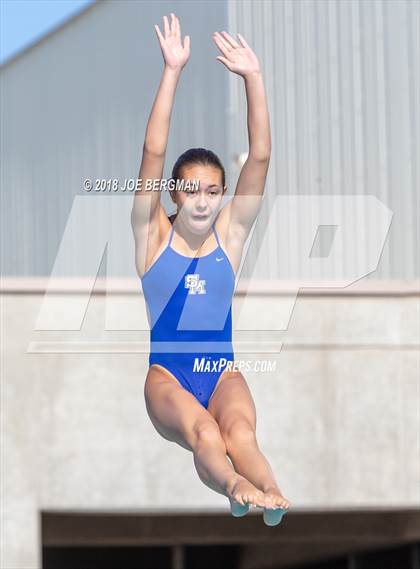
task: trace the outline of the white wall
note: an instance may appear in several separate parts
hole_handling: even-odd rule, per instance
[[[202,484],[195,471],[191,453],[161,438],[150,422],[144,405],[143,388],[147,366],[147,346],[140,352],[146,332],[114,332],[104,330],[105,295],[93,294],[81,331],[35,331],[42,294],[7,294],[1,296],[4,315],[2,393],[2,565],[5,569],[40,567],[39,511],[43,509],[148,510],[159,509],[228,510],[227,500]],[[297,299],[281,353],[262,356],[277,361],[276,373],[245,373],[256,403],[258,418],[257,434],[263,451],[270,460],[281,487],[296,509],[419,507],[419,464],[420,440],[419,383],[420,305],[418,296],[300,295]],[[275,315],[276,296],[250,296],[250,324],[263,313]],[[129,319],[144,301],[140,293],[115,295],[111,300],[118,303],[122,320]],[[61,294],[60,306],[70,311],[76,295]],[[71,353],[68,342],[86,343],[87,351]],[[261,355],[238,353],[236,357],[260,359]],[[98,352],[92,353],[94,341]]]

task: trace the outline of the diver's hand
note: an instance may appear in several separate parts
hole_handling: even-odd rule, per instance
[[[157,34],[166,67],[173,69],[182,69],[188,60],[190,53],[190,36],[186,36],[185,35],[183,45],[181,39],[181,33],[179,20],[173,12],[171,15],[172,19],[170,24],[166,15],[163,17],[164,23],[164,35],[162,35],[158,25],[154,26]]]
[[[222,33],[214,32],[213,39],[216,44],[219,48],[223,56],[218,56],[216,59],[220,61],[231,71],[243,77],[256,73],[260,73],[260,68],[258,58],[242,36],[238,32],[239,43],[226,32],[224,30]]]

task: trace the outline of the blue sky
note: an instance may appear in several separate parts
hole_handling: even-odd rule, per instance
[[[53,28],[62,23],[95,0],[0,0],[0,64],[20,52],[24,48],[40,38]]]

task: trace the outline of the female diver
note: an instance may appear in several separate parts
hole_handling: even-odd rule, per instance
[[[201,148],[190,149],[180,156],[174,166],[171,180],[177,183],[177,189],[170,189],[170,196],[178,208],[170,220],[160,201],[160,191],[146,191],[145,181],[162,179],[171,116],[177,84],[190,53],[190,38],[186,35],[182,43],[179,19],[172,12],[171,21],[164,15],[164,32],[155,26],[164,60],[164,71],[147,125],[139,174],[143,186],[135,192],[131,219],[135,241],[136,268],[142,282],[151,330],[151,350],[144,390],[147,412],[157,431],[165,438],[192,452],[197,472],[204,485],[229,498],[232,515],[239,517],[245,515],[251,506],[263,508],[264,523],[276,526],[291,504],[280,492],[269,463],[259,448],[256,437],[256,408],[243,374],[228,368],[227,362],[233,362],[231,307],[236,272],[240,264],[243,246],[258,213],[269,164],[271,147],[269,118],[262,75],[257,57],[240,34],[237,41],[226,32],[214,32],[213,39],[222,54],[217,57],[228,69],[244,78],[248,109],[249,153],[240,173],[234,197],[221,208],[222,198],[226,191],[225,171],[218,157],[212,151]],[[199,180],[198,188],[192,184]]]

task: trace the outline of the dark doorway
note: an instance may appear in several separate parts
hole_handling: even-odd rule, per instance
[[[218,566],[233,569],[420,569],[420,517],[418,509],[387,511],[289,512],[278,526],[272,528],[264,525],[260,512],[253,512],[242,518],[235,518],[225,513],[186,513],[160,512],[124,513],[85,512],[41,512],[42,552],[42,569],[213,569]]]

